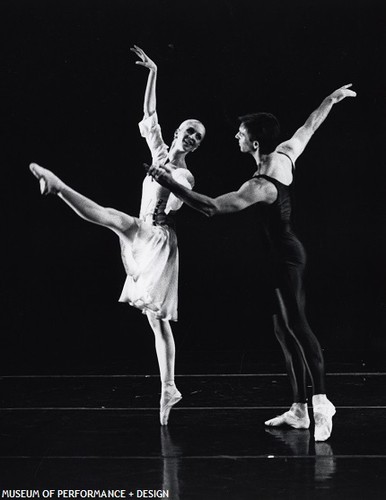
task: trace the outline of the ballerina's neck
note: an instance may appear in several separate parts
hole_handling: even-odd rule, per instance
[[[168,160],[168,162],[172,164],[175,168],[187,168],[186,162],[185,161],[185,157],[183,156],[178,155],[170,154]]]

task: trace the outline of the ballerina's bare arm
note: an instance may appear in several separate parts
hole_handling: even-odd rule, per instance
[[[275,149],[285,151],[291,156],[293,163],[302,153],[314,133],[324,121],[330,112],[334,104],[335,104],[347,97],[354,97],[358,94],[349,88],[353,85],[349,84],[341,87],[325,98],[321,104],[309,117],[303,126],[298,129],[290,140],[282,143]]]
[[[130,49],[135,54],[141,59],[135,64],[143,66],[149,69],[149,73],[145,93],[143,109],[145,118],[151,115],[156,112],[156,88],[157,68],[156,64],[152,61],[142,49],[135,45]]]

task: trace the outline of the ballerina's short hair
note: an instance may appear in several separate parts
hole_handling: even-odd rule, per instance
[[[202,127],[203,137],[203,139],[206,133],[206,130],[204,125],[200,120],[191,118],[185,120],[180,124],[178,128],[185,127],[191,124],[200,125],[198,126]]]
[[[265,112],[260,112],[256,113],[252,113],[243,115],[238,118],[240,123],[244,126],[248,133],[250,140],[259,142],[259,148],[262,154],[269,154],[276,148],[280,134],[280,126],[278,120],[273,114]]]

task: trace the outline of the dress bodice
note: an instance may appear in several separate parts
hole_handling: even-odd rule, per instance
[[[147,175],[143,181],[140,214],[141,219],[154,224],[171,224],[170,212],[177,211],[184,203],[180,200],[166,188],[162,186],[155,180],[151,176]],[[143,119],[139,124],[141,134],[146,140],[152,156],[152,164],[159,165],[164,165],[168,160],[168,147],[164,142],[158,120],[157,114],[154,113]],[[193,176],[189,170],[185,168],[175,168],[172,173],[174,180],[187,188],[192,189],[194,182]]]
[[[140,214],[140,218],[145,221],[154,224],[169,224],[171,220],[170,217],[171,213],[177,210],[182,206],[182,202],[166,188],[162,186],[150,176],[148,174],[143,181]],[[172,176],[179,183],[191,188],[191,184],[188,182],[187,177],[192,174],[186,169],[182,168],[178,168],[173,171]]]

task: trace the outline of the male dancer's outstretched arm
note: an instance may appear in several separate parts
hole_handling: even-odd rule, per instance
[[[183,201],[191,207],[210,217],[216,215],[241,211],[251,205],[261,202],[269,204],[275,201],[277,194],[276,188],[272,184],[262,179],[253,178],[243,184],[238,191],[231,192],[214,198],[189,190],[174,181],[171,174],[173,169],[167,165],[159,166],[153,165],[147,170],[160,184],[166,187]],[[275,150],[287,151],[293,162],[301,155],[312,136],[326,118],[334,105],[347,97],[356,97],[356,92],[350,90],[352,83],[341,87],[325,98],[319,107],[309,116],[304,125],[297,130],[291,139],[280,144]]]
[[[300,156],[314,133],[324,121],[330,112],[334,104],[335,104],[347,97],[354,97],[357,95],[355,91],[349,89],[353,84],[348,84],[341,87],[325,98],[317,109],[311,113],[304,125],[297,130],[291,139],[280,144],[277,148],[278,149],[286,151],[290,156],[293,162]]]

